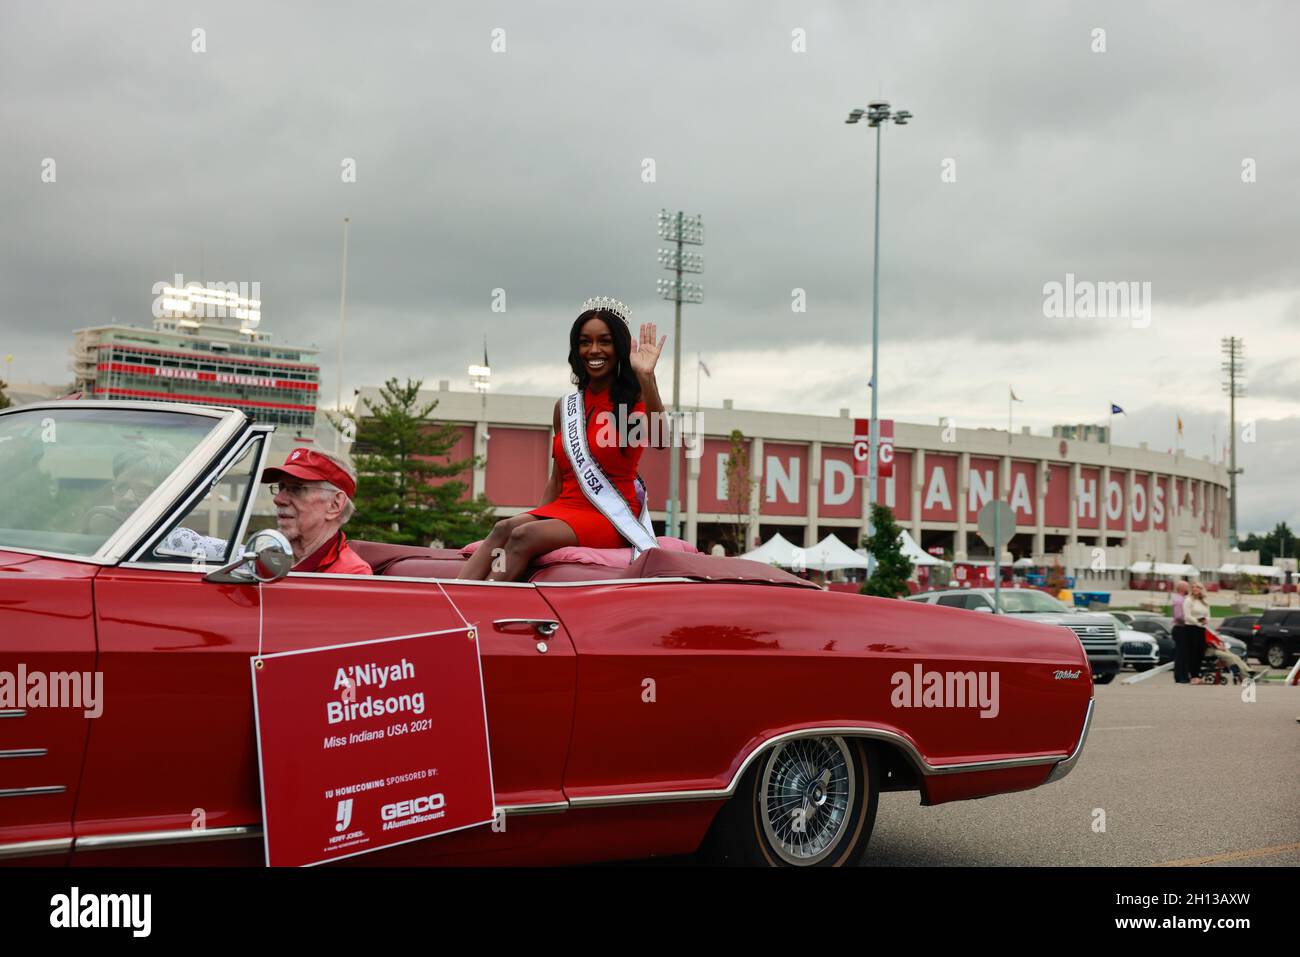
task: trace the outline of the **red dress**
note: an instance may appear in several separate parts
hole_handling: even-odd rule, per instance
[[[629,543],[587,498],[579,487],[559,433],[554,436],[552,453],[560,475],[560,492],[555,500],[530,512],[537,517],[558,519],[569,525],[576,534],[580,546],[599,548],[631,547]],[[633,515],[640,518],[640,511],[635,489],[635,479],[639,462],[645,447],[602,446],[597,439],[607,418],[599,414],[605,412],[613,415],[609,390],[595,393],[588,389],[582,394],[587,418],[587,440],[589,450],[608,478],[629,504]],[[645,402],[637,401],[628,414],[645,412]],[[611,427],[605,426],[607,436]]]

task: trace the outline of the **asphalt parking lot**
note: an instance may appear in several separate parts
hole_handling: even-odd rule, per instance
[[[1240,686],[1175,686],[1171,675],[1163,674],[1129,687],[1116,682],[1095,688],[1097,709],[1081,763],[1063,780],[1035,790],[926,808],[918,805],[915,792],[882,794],[875,828],[865,859],[866,866],[923,865],[1063,865],[1300,866],[1300,692],[1299,688],[1261,682],[1254,703],[1243,703]],[[1105,831],[1093,831],[1097,808],[1105,812]]]

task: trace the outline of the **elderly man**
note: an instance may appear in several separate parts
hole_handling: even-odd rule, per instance
[[[292,450],[282,466],[265,468],[261,477],[262,482],[271,483],[279,530],[289,540],[296,562],[293,571],[363,575],[373,574],[372,568],[349,547],[342,529],[355,510],[353,502],[357,480],[355,470],[343,458],[313,449],[297,448]]]
[[[1175,585],[1175,589],[1171,599],[1172,635],[1175,647],[1174,668],[1174,679],[1176,683],[1189,683],[1193,675],[1192,668],[1196,668],[1195,675],[1199,676],[1199,657],[1194,664],[1192,643],[1190,639],[1188,626],[1185,615],[1185,605],[1189,589],[1188,583],[1184,580],[1178,580]]]

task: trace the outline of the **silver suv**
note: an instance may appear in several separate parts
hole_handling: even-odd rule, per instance
[[[1032,589],[1001,589],[1000,612],[1022,619],[1069,627],[1078,636],[1089,660],[1094,682],[1098,684],[1108,684],[1120,670],[1123,659],[1115,622],[1108,614],[1076,611],[1046,593]],[[906,600],[992,613],[994,608],[994,589],[973,588],[932,591],[917,594]]]

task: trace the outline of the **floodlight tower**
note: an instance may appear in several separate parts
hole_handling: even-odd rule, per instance
[[[867,526],[866,532],[869,539],[874,534],[872,513],[877,477],[879,446],[878,402],[879,380],[878,352],[879,334],[878,310],[879,302],[879,268],[881,127],[891,119],[898,125],[906,125],[913,115],[905,110],[891,111],[889,103],[882,101],[873,101],[864,109],[854,108],[845,121],[849,125],[856,124],[865,117],[869,127],[876,130],[875,203],[873,259],[872,320],[872,347],[870,387],[871,391],[868,474],[866,496]],[[868,552],[868,562],[873,559]],[[869,567],[868,576],[874,570]]]
[[[703,273],[703,254],[683,251],[683,244],[703,245],[704,235],[701,215],[687,216],[680,210],[674,213],[661,209],[658,216],[658,233],[660,238],[675,244],[675,249],[659,249],[658,256],[660,265],[674,273],[674,279],[659,279],[657,284],[660,297],[675,302],[673,391],[670,433],[670,483],[665,531],[668,537],[679,537],[678,528],[680,520],[679,497],[679,466],[678,443],[680,405],[681,335],[682,302],[699,303],[703,301],[703,287],[695,282],[683,282],[682,273]]]

